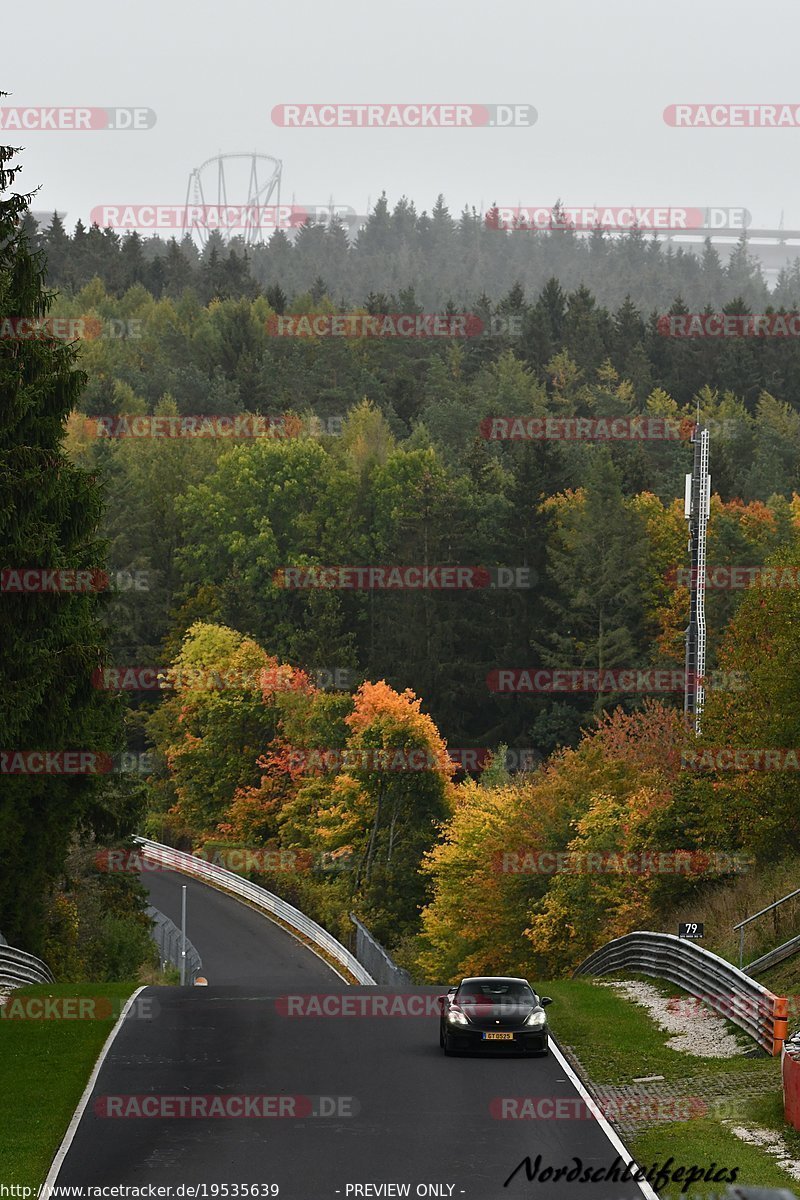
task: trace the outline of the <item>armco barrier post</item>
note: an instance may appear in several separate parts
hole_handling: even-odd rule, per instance
[[[772,1052],[773,1056],[780,1055],[787,1035],[788,1008],[788,998],[784,997],[776,997],[774,1009],[774,1019],[773,1048]]]

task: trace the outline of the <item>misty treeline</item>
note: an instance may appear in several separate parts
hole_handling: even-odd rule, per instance
[[[800,302],[800,268],[797,262],[781,271],[773,291],[766,284],[759,264],[742,238],[725,262],[712,244],[662,243],[642,229],[620,236],[599,230],[588,236],[568,231],[496,230],[473,208],[453,217],[441,195],[430,213],[417,211],[413,202],[403,196],[391,209],[384,194],[375,205],[363,227],[352,238],[340,220],[308,222],[297,230],[274,230],[263,245],[247,247],[242,237],[233,237],[229,245],[214,231],[201,251],[189,236],[169,238],[86,226],[79,219],[70,235],[57,213],[43,230],[28,216],[25,226],[34,245],[47,250],[49,282],[54,287],[75,291],[98,275],[115,296],[140,283],[155,296],[177,297],[190,285],[204,304],[216,296],[238,298],[269,291],[277,301],[310,291],[317,299],[325,293],[342,306],[362,303],[369,295],[394,297],[395,311],[407,311],[416,304],[428,311],[442,310],[450,302],[462,306],[483,294],[496,303],[518,282],[529,296],[538,294],[552,276],[568,291],[587,286],[599,305],[616,309],[629,297],[642,312],[664,312],[679,295],[692,312],[737,301],[757,313],[769,306],[793,308]]]

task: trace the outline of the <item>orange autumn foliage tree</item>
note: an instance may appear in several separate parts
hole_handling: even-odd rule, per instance
[[[346,736],[345,717],[352,707],[351,697],[346,694],[322,692],[309,687],[303,674],[284,667],[285,686],[274,693],[269,686],[263,692],[265,703],[275,701],[278,707],[279,721],[276,735],[257,762],[261,775],[258,785],[237,791],[219,831],[230,837],[253,844],[261,844],[264,838],[278,835],[284,849],[322,850],[315,809],[329,782],[326,762],[335,770],[336,754],[343,748]]]
[[[398,925],[414,926],[426,894],[425,880],[419,875],[419,861],[436,839],[438,824],[450,813],[453,801],[452,775],[455,769],[447,754],[446,746],[432,719],[421,711],[421,702],[410,689],[399,694],[384,681],[362,684],[353,697],[352,711],[344,718],[348,731],[342,770],[337,773],[317,812],[320,835],[331,849],[347,847],[354,858],[353,886],[362,911],[370,915],[370,927],[379,939],[391,945],[396,940]]]
[[[682,714],[650,701],[640,710],[627,714],[620,709],[604,716],[575,750],[560,750],[531,780],[494,790],[470,783],[459,788],[455,811],[443,831],[443,840],[428,854],[425,863],[435,894],[423,914],[423,932],[418,942],[417,963],[429,980],[453,979],[463,974],[504,969],[535,977],[573,965],[614,932],[626,932],[651,909],[662,881],[646,876],[565,874],[554,871],[553,854],[572,850],[622,854],[684,849],[683,831],[671,829],[669,814],[674,787],[680,782],[680,753],[684,739]]]
[[[676,867],[676,852],[693,851],[698,844],[695,833],[676,815],[675,800],[685,785],[680,759],[688,737],[682,713],[650,700],[642,708],[628,714],[619,708],[599,719],[597,728],[586,735],[584,745],[594,747],[601,757],[597,776],[584,813],[573,822],[574,834],[566,845],[565,870],[556,873],[541,904],[532,913],[526,934],[549,971],[571,969],[603,942],[637,928],[651,928],[660,907],[684,886],[690,860],[683,856],[681,866]],[[623,768],[624,784],[611,789],[607,784]]]
[[[259,758],[278,732],[284,698],[288,695],[312,696],[314,690],[303,672],[279,663],[252,640],[225,626],[197,622],[186,632],[181,649],[164,678],[165,700],[150,720],[149,729],[168,766],[175,802],[171,815],[184,823],[196,838],[213,833],[237,794],[260,783]]]
[[[422,866],[431,879],[433,895],[422,915],[422,931],[416,947],[416,967],[429,982],[449,983],[471,974],[515,973],[527,976],[532,970],[533,955],[523,936],[529,905],[547,889],[544,877],[518,873],[514,868],[531,848],[546,849],[559,815],[559,789],[552,789],[548,798],[544,785],[525,781],[488,789],[470,779],[458,787],[454,813],[444,827],[442,839],[427,855]],[[556,807],[545,808],[547,798]],[[567,757],[574,760],[574,752],[566,751]]]
[[[302,851],[309,863],[323,863],[334,876],[341,866],[340,879],[348,885],[346,903],[366,917],[373,933],[391,947],[401,926],[415,925],[425,894],[425,882],[419,874],[419,862],[436,838],[438,824],[449,813],[453,800],[452,774],[455,770],[437,728],[410,689],[400,694],[382,681],[363,684],[353,696],[283,692],[277,734],[257,763],[262,773],[257,786],[239,789],[219,830],[238,839],[257,841],[278,829],[281,848]]]

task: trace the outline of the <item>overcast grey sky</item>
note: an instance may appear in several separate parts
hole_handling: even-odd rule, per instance
[[[138,105],[157,111],[155,128],[138,132],[74,131],[0,132],[5,142],[25,145],[23,187],[43,186],[32,207],[65,210],[69,226],[102,203],[183,203],[190,170],[216,153],[255,150],[283,159],[283,200],[304,203],[336,202],[361,211],[385,189],[392,204],[404,193],[428,210],[441,190],[454,214],[465,205],[550,204],[559,196],[569,204],[744,205],[759,225],[776,225],[783,208],[786,227],[800,228],[800,128],[671,129],[662,118],[665,105],[680,102],[800,104],[797,46],[800,39],[798,0],[775,0],[763,10],[748,0],[713,3],[612,0],[545,3],[540,0],[429,0],[274,3],[251,0],[83,0],[77,7],[58,0],[36,0],[27,23],[28,35],[7,46],[0,87],[11,94],[4,105]],[[530,128],[379,129],[289,129],[272,124],[271,109],[280,103],[433,102],[524,103],[535,106],[539,121]]]

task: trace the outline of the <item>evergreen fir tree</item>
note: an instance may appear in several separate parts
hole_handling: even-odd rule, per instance
[[[101,493],[95,478],[70,464],[63,451],[64,421],[78,401],[86,376],[74,368],[75,350],[54,338],[0,339],[0,553],[4,569],[103,569],[97,529],[101,511]],[[102,665],[104,640],[99,621],[99,592],[47,594],[7,590],[0,606],[0,725],[4,755],[33,751],[105,753],[118,748],[117,703],[92,686],[92,670]],[[10,773],[5,765],[0,792],[0,844],[4,866],[0,874],[0,928],[10,943],[34,952],[41,947],[45,898],[64,862],[70,837],[79,826],[109,832],[117,824],[105,798],[110,794],[106,775]],[[12,163],[16,150],[0,145],[0,311],[33,318],[45,317],[52,301],[44,286],[43,256],[33,255],[18,221],[30,198],[10,192],[20,168]],[[48,235],[51,246],[61,242],[64,229],[55,218]]]

